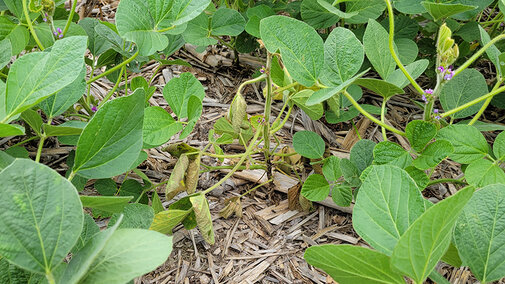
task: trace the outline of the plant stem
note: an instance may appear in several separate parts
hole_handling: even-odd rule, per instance
[[[264,147],[264,153],[265,161],[267,169],[267,178],[270,179],[272,178],[272,165],[270,159],[270,121],[272,98],[272,81],[270,72],[272,59],[272,54],[267,51],[266,74],[266,85],[267,91],[265,103],[264,114],[265,123],[263,131]]]
[[[463,110],[489,98],[493,98],[492,97],[505,91],[505,86],[503,86],[487,94],[458,107],[448,111],[440,115],[443,119],[444,118],[462,110]]]
[[[207,152],[202,152],[202,155],[204,155],[216,158],[240,158],[245,154],[243,153],[239,154],[223,155],[216,154]],[[254,154],[256,153],[252,153],[250,155]]]
[[[89,80],[85,83],[90,84],[95,81],[116,71],[125,66],[134,60],[139,54],[139,49],[137,49],[136,53],[131,57],[125,61],[124,60],[121,64],[117,65],[110,69],[99,75],[89,79]]]
[[[39,137],[37,136],[33,136],[31,137],[26,139],[20,142],[9,147],[9,148],[13,148],[14,147],[19,146],[35,139]]]
[[[8,77],[8,76],[1,72],[0,73],[0,77],[7,79]]]
[[[274,128],[270,130],[271,135],[275,134],[278,131],[285,125],[289,118],[291,113],[294,106],[291,106],[288,110],[288,111],[283,120],[279,125]]]
[[[385,119],[386,107],[387,99],[383,99],[382,105],[381,108],[381,121],[384,125],[385,123]],[[386,129],[383,127],[381,127],[383,137],[384,141],[388,141],[386,133]]]
[[[56,282],[53,275],[51,271],[47,271],[49,272],[46,272],[46,278],[49,284],[55,284]]]
[[[389,49],[392,56],[394,60],[399,68],[418,92],[423,95],[424,91],[404,67],[394,49],[394,31],[395,33],[394,18],[393,9],[390,0],[385,0],[387,5],[388,12],[389,18]]]
[[[123,68],[120,72],[119,76],[113,88],[99,104],[97,107],[97,109],[101,108],[111,97],[117,89],[121,81],[123,72],[124,72],[126,67],[123,67]]]
[[[72,170],[68,178],[68,181],[72,181],[72,180],[74,177],[76,173]]]
[[[255,143],[259,136],[261,132],[262,131],[256,131],[255,135],[254,136],[246,150],[244,154],[231,171],[215,184],[206,190],[201,193],[204,195],[210,192],[216,188],[229,178],[239,169],[242,164],[250,154],[255,146]]]
[[[393,127],[382,122],[374,117],[360,106],[354,99],[347,91],[342,92],[346,97],[353,105],[358,111],[366,117],[380,126],[390,131],[405,137],[406,135],[405,133]]]
[[[456,70],[453,72],[455,72],[454,76],[456,76],[469,66],[476,60],[489,48],[495,43],[503,39],[505,39],[505,34],[501,34],[494,38],[489,42],[485,45],[461,66]]]
[[[28,9],[26,2],[28,0],[22,0],[23,10],[26,20],[29,30],[38,46],[40,50],[44,51],[44,48],[37,35],[34,29],[31,21],[29,16]]]
[[[70,13],[63,31],[63,35],[64,37],[69,28],[72,21],[73,17],[75,13],[76,3],[77,5],[77,0],[73,0],[71,8]]]
[[[299,83],[297,82],[293,82],[295,83],[292,83],[286,86],[279,88],[274,91],[275,94],[277,94],[294,87],[299,85]]]
[[[240,198],[259,188],[273,181],[273,179],[270,179],[265,182],[258,185],[252,188],[243,194],[238,198]]]
[[[494,97],[491,97],[487,99],[486,100],[478,112],[472,119],[468,124],[468,125],[472,125],[479,119],[486,109],[490,103],[493,98]],[[503,81],[503,79],[499,79],[493,88],[492,91],[495,91],[500,86]]]
[[[428,186],[435,185],[433,184],[446,183],[452,183],[463,184],[467,184],[461,179],[455,179],[447,178],[445,179],[439,179],[430,181],[427,185]]]
[[[35,161],[38,162],[40,161],[41,154],[44,142],[45,142],[46,136],[44,135],[40,137],[39,143],[36,155]]]

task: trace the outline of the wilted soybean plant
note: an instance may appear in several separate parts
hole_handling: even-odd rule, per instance
[[[206,194],[219,186],[236,171],[246,167],[265,169],[270,183],[273,168],[297,154],[288,150],[276,151],[280,143],[275,134],[288,120],[295,105],[316,121],[324,115],[328,122],[344,122],[361,113],[381,127],[384,141],[378,144],[363,139],[352,148],[350,160],[327,155],[323,139],[313,132],[297,132],[293,138],[294,151],[322,166],[321,172],[308,176],[301,191],[300,204],[309,209],[310,203],[331,196],[339,206],[349,206],[355,198],[353,224],[356,232],[375,249],[341,245],[308,248],[305,256],[308,262],[323,269],[339,282],[404,282],[404,275],[421,284],[428,276],[439,283],[445,280],[433,269],[440,259],[454,266],[468,265],[477,279],[485,283],[503,277],[503,225],[504,174],[500,166],[503,160],[504,136],[500,134],[491,149],[476,125],[492,99],[503,91],[501,53],[495,45],[505,36],[491,37],[481,26],[477,26],[483,46],[465,61],[451,31],[455,20],[469,20],[494,1],[479,1],[479,7],[456,3],[441,3],[398,0],[394,5],[402,21],[408,21],[406,14],[421,14],[438,28],[435,44],[436,58],[431,70],[435,79],[431,89],[424,89],[414,80],[428,70],[431,61],[406,54],[413,43],[397,39],[392,5],[388,0],[352,1],[344,4],[304,0],[298,8],[288,3],[228,3],[218,9],[208,1],[155,1],[121,0],[116,15],[116,25],[88,18],[74,23],[75,0],[70,14],[61,13],[63,1],[23,1],[3,0],[1,20],[8,32],[2,35],[0,65],[5,82],[0,80],[0,132],[2,137],[25,134],[26,129],[15,121],[23,121],[34,133],[16,146],[39,139],[35,161],[14,158],[7,152],[0,152],[2,189],[0,251],[0,279],[24,279],[63,283],[97,282],[122,283],[153,269],[167,258],[171,248],[170,239],[156,232],[169,233],[180,222],[188,229],[198,226],[205,240],[213,244],[214,236]],[[204,89],[193,75],[186,73],[166,83],[163,95],[177,119],[160,107],[151,107],[147,102],[156,89],[142,77],[129,78],[147,62],[155,59],[161,66],[188,63],[165,59],[186,42],[201,46],[220,43],[240,52],[257,48],[254,38],[258,38],[267,54],[267,61],[259,76],[240,85],[227,116],[218,120],[210,133],[208,146],[200,150],[184,144],[170,145],[167,149],[178,161],[169,180],[155,184],[136,167],[148,157],[143,150],[163,145],[178,132],[181,139],[190,134],[201,114]],[[423,120],[411,121],[402,131],[386,123],[387,100],[402,93],[409,83],[416,90],[425,110]],[[77,146],[69,156],[67,180],[39,162],[45,141],[54,135],[64,144]],[[215,169],[200,163],[202,156],[239,159],[226,176],[210,188],[196,192],[200,166]],[[241,93],[245,85],[264,81],[265,107],[263,116],[247,117],[245,100]],[[429,185],[443,182],[469,185],[453,196],[434,205],[423,198],[421,191]],[[465,176],[459,180],[429,180],[435,167],[447,158],[464,165]],[[485,53],[497,69],[496,86],[489,92],[484,78],[477,70],[467,68]],[[116,84],[101,102],[90,94],[90,84],[105,76]],[[361,86],[383,97],[380,110],[357,102],[362,94]],[[355,33],[342,25],[324,33],[325,42],[315,29],[325,29],[339,22],[363,27],[362,44]],[[100,233],[92,218],[82,212],[82,207],[90,208],[94,216],[111,217],[108,229]],[[166,184],[165,199],[170,200],[183,190],[189,195],[164,208],[155,189]],[[247,147],[243,154],[225,155],[220,146],[236,140]],[[412,149],[408,151],[388,140],[388,132],[407,137]],[[101,196],[77,195],[88,179],[97,179],[94,186]],[[126,177],[119,189],[111,177],[131,172],[143,177],[143,184]],[[229,201],[222,215],[242,214],[238,197]],[[271,106],[274,99],[282,99],[284,117],[271,118]],[[378,19],[386,9],[389,16],[389,33]],[[63,114],[74,119],[60,125],[52,125],[53,120]],[[125,96],[110,101],[124,80]],[[365,78],[371,66],[382,79]],[[249,158],[253,153],[264,153],[264,162]],[[19,55],[24,50],[24,54],[8,67],[10,55]],[[452,122],[475,114],[473,119],[462,124]],[[138,263],[124,262],[144,255],[146,259]],[[85,63],[91,70],[91,77],[86,80]],[[292,17],[274,15],[280,11],[289,13]],[[73,255],[69,263],[63,261],[70,251]],[[90,58],[84,57],[87,40]],[[119,267],[132,273],[118,274]],[[153,190],[150,207],[147,194]],[[505,4],[500,0],[496,3],[501,10]],[[95,71],[104,68],[105,72],[95,76]],[[444,111],[435,107],[439,102]]]

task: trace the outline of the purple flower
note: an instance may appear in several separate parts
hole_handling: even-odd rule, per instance
[[[263,74],[264,73],[266,72],[265,67],[266,66],[262,66],[259,71],[259,72]]]
[[[434,90],[432,89],[426,89],[425,92],[427,94],[433,95]]]
[[[57,37],[62,38],[63,38],[63,34],[61,34]]]
[[[57,28],[58,33],[61,34],[62,34],[62,32],[61,28]]]
[[[96,106],[92,106],[91,109],[94,113],[95,112],[97,111],[97,107]]]
[[[441,73],[443,73],[445,70],[446,69],[442,66],[440,66],[436,69]]]
[[[53,33],[56,37],[58,34],[57,32],[53,32]]]
[[[427,97],[423,94],[422,96],[422,100],[426,103],[428,103]]]
[[[455,72],[450,69],[448,69],[447,72],[444,77],[445,78],[443,79],[448,81],[452,79],[455,74]]]
[[[43,21],[46,22],[47,22],[47,18],[43,18]]]
[[[435,113],[439,113],[439,110],[437,109],[433,109],[434,114]]]
[[[440,120],[441,118],[441,117],[437,115],[436,117],[435,115],[435,119]]]

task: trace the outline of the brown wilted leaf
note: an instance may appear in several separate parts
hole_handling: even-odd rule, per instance
[[[193,206],[193,210],[195,214],[196,218],[197,225],[201,233],[204,240],[211,245],[215,243],[214,233],[211,215],[208,202],[204,195],[198,194],[190,197],[190,201]]]
[[[238,197],[233,197],[225,200],[225,206],[219,213],[220,216],[226,219],[233,215],[234,212],[236,216],[240,218],[242,217],[242,208],[241,203],[240,196],[236,196]]]
[[[175,143],[177,144],[172,144],[164,148],[163,150],[167,152],[172,156],[178,158],[183,154],[187,153],[191,153],[198,152],[199,150],[185,143]]]
[[[186,189],[184,182],[184,177],[188,168],[189,164],[189,160],[186,154],[182,154],[176,164],[174,168],[167,184],[165,192],[166,194],[166,200],[170,200],[174,197],[180,192]]]
[[[239,133],[242,125],[247,115],[246,111],[247,107],[247,104],[243,96],[240,93],[236,95],[236,96],[230,107],[229,119],[235,132]]]
[[[302,208],[300,204],[299,199],[301,187],[301,183],[299,183],[295,185],[288,189],[288,208],[291,210],[301,210]]]
[[[199,155],[191,155],[189,160],[189,164],[186,172],[185,181],[186,190],[188,194],[192,194],[195,193],[197,186],[199,178],[200,170],[201,154],[197,154]]]

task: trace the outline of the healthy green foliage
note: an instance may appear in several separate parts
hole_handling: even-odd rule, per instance
[[[459,163],[465,163],[467,164],[484,157],[488,154],[489,147],[484,137],[475,127],[467,125],[451,125],[440,130],[437,137],[449,141],[452,145],[455,151],[448,157]]]
[[[325,199],[329,195],[330,191],[330,186],[326,180],[324,176],[317,174],[313,174],[308,177],[303,184],[301,191],[301,194],[306,198],[311,201],[321,201]]]
[[[305,157],[312,159],[317,159],[322,157],[324,153],[325,149],[325,145],[324,141],[320,136],[313,132],[309,131],[299,131],[293,135],[293,146],[296,152]]]

